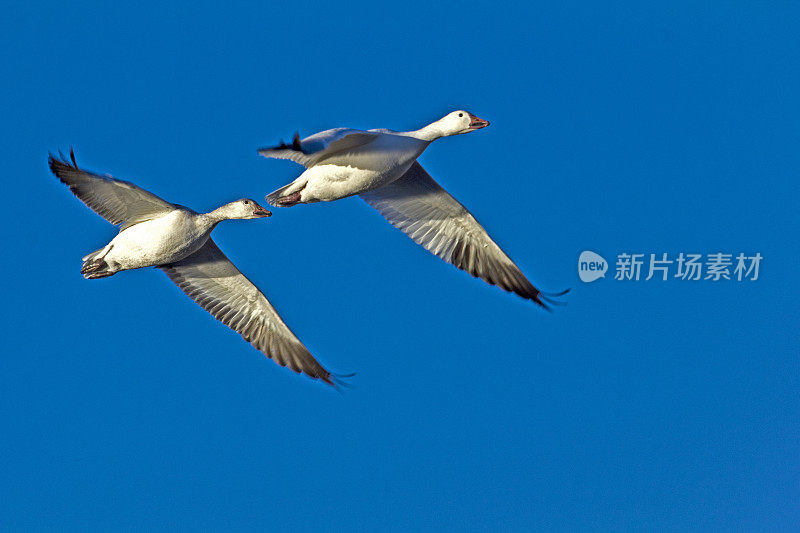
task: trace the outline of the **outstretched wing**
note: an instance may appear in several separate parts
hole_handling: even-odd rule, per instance
[[[546,308],[544,297],[522,273],[466,208],[442,188],[416,161],[403,176],[388,185],[360,195],[367,203],[376,209],[393,225],[407,234],[416,242],[445,261],[487,282],[531,300]]]
[[[209,238],[205,245],[195,253],[180,261],[160,267],[181,290],[217,319],[238,333],[257,349],[281,365],[334,385],[334,378],[310,353],[285,324],[265,296],[250,280],[245,277]]]
[[[132,183],[84,171],[78,168],[72,150],[70,150],[72,165],[67,162],[63,156],[59,159],[50,154],[49,159],[50,169],[83,203],[114,225],[122,225],[122,229],[137,223],[148,220],[176,209],[176,206],[137,186]]]
[[[353,149],[364,145],[376,139],[382,133],[376,132],[369,132],[347,128],[337,128],[317,133],[301,140],[296,133],[291,146],[283,142],[277,146],[258,149],[258,153],[265,157],[291,160],[306,167],[310,167],[331,156],[340,152]]]

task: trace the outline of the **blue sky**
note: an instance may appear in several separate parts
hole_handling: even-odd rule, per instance
[[[417,530],[791,529],[798,521],[800,346],[797,297],[800,54],[797,5],[734,2],[594,5],[578,2],[465,5],[440,3],[297,5],[200,3],[176,7],[48,3],[6,5],[0,25],[5,214],[3,355],[0,359],[0,523],[7,529],[58,529]],[[436,141],[419,161],[469,208],[536,285],[551,291],[571,287],[567,305],[550,314],[468,276],[428,254],[357,198],[280,210],[269,220],[225,223],[214,232],[217,243],[267,295],[303,342],[332,370],[358,373],[344,394],[278,367],[196,306],[156,270],[133,271],[93,282],[80,277],[80,256],[105,244],[116,230],[76,200],[46,169],[47,152],[74,146],[79,165],[134,181],[171,201],[204,211],[245,195],[258,199],[297,176],[301,167],[256,156],[257,147],[332,127],[415,129],[459,107],[493,122],[480,132]],[[591,249],[613,263],[619,253],[759,253],[764,257],[758,281],[579,281],[576,258]]]

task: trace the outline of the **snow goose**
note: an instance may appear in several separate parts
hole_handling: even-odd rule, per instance
[[[432,141],[442,137],[468,133],[486,127],[490,123],[460,109],[416,131],[400,132],[385,129],[361,130],[339,128],[323,131],[301,140],[296,133],[291,145],[284,143],[257,151],[264,157],[290,160],[305,166],[306,170],[293,182],[266,196],[267,201],[277,207],[289,207],[297,204],[336,200],[358,194],[391,223],[433,254],[476,277],[534,302],[546,308],[551,296],[560,296],[565,292],[548,295],[538,290],[493,240],[468,210],[437,183],[416,160]]]
[[[49,157],[50,170],[85,204],[114,225],[121,225],[120,231],[108,245],[84,257],[81,273],[88,279],[108,277],[120,271],[151,266],[158,267],[187,295],[216,318],[240,334],[257,349],[281,365],[333,385],[337,378],[323,367],[289,329],[261,291],[237,269],[210,238],[210,234],[220,221],[232,219],[251,219],[267,217],[272,214],[251,199],[242,199],[222,206],[208,213],[198,213],[190,209],[170,203],[131,183],[87,172],[77,166],[71,150],[71,166],[64,158]]]

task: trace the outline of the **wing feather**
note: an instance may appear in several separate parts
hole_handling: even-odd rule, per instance
[[[74,159],[74,154],[70,151],[73,165],[69,164],[64,158],[59,159],[50,154],[49,159],[50,169],[83,203],[114,225],[121,225],[123,229],[140,222],[148,220],[175,210],[176,206],[141,188],[132,183],[92,173],[79,169]]]
[[[173,282],[188,296],[216,318],[241,335],[257,349],[283,366],[287,366],[292,370],[334,385],[334,376],[319,363],[286,325],[261,291],[234,266],[212,240],[208,240],[201,249],[181,261],[160,267]]]
[[[416,242],[445,261],[491,284],[529,299],[546,308],[541,292],[531,283],[465,207],[443,189],[416,161],[402,177],[388,185],[360,195],[367,203],[376,209],[394,226],[407,234]]]
[[[306,167],[310,167],[340,152],[360,147],[371,142],[382,134],[378,132],[371,132],[346,128],[336,128],[314,134],[300,141],[298,134],[290,146],[283,142],[277,146],[258,149],[258,153],[265,157],[291,160]]]

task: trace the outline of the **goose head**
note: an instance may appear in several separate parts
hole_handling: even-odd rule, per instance
[[[463,134],[488,126],[490,123],[464,110],[457,110],[452,112],[435,122],[418,131],[420,137],[432,140],[442,137]]]
[[[245,198],[230,203],[220,208],[225,218],[230,219],[251,219],[269,217],[272,213],[261,206],[253,200]]]
[[[438,121],[442,124],[442,129],[445,135],[453,135],[464,134],[491,125],[488,121],[481,119],[474,115],[464,110],[458,110],[450,113]]]

